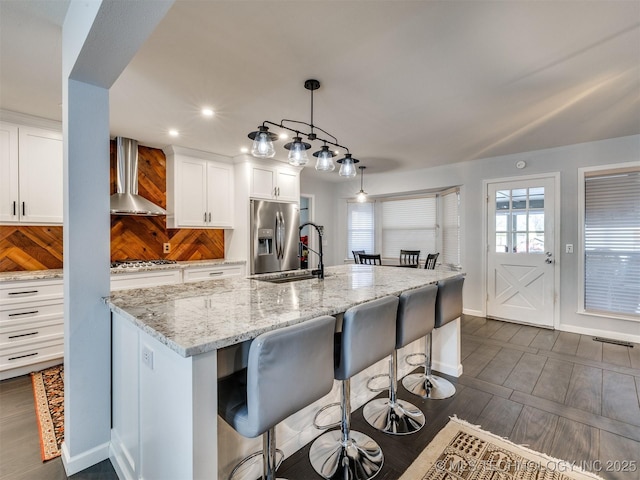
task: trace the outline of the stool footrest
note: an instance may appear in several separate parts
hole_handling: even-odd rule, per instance
[[[234,476],[240,468],[251,460],[257,457],[262,457],[264,453],[262,450],[253,453],[249,455],[244,458],[234,467],[229,476],[227,480],[233,480]],[[281,456],[280,457],[276,464],[276,470],[279,468],[284,459],[284,452],[280,449],[276,449],[276,453]]]
[[[337,406],[341,406],[340,402],[331,403],[326,405],[319,409],[317,413],[314,416],[313,421],[313,425],[316,429],[323,430],[327,430],[341,425],[341,420],[330,424],[323,425],[319,425],[317,422],[318,417],[325,411],[330,408],[333,408]]]
[[[369,390],[373,392],[379,392],[387,390],[390,388],[390,384],[383,387],[373,387],[371,386],[371,382],[377,379],[385,377],[389,379],[389,383],[390,381],[390,375],[388,374],[378,374],[369,378],[366,385]]]
[[[419,352],[420,353],[415,353],[407,355],[405,358],[406,363],[412,366],[419,367],[419,366],[423,366],[427,358],[425,353]],[[411,360],[409,360],[413,357],[418,357],[422,358],[422,362],[418,362]]]

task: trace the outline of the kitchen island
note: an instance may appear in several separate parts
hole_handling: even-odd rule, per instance
[[[458,271],[407,269],[358,265],[327,267],[325,280],[312,279],[281,283],[269,283],[271,275],[260,275],[249,278],[233,278],[116,292],[107,301],[112,311],[112,420],[111,459],[121,478],[223,478],[237,460],[247,452],[259,449],[260,440],[244,440],[217,417],[217,378],[243,366],[249,341],[264,332],[327,314],[338,317],[351,306],[388,295],[393,295],[460,274]],[[291,417],[278,427],[278,443],[288,456],[321,432],[312,429],[310,418],[320,405],[336,400],[338,395],[336,387],[326,398]],[[434,348],[439,354],[434,360],[435,369],[456,376],[460,375],[459,322],[453,322],[434,333]],[[374,395],[362,387],[372,373],[386,372],[386,360],[357,375],[352,385],[354,409]],[[418,340],[398,357],[420,350],[422,346]]]

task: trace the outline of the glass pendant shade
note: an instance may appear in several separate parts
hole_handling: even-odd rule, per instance
[[[357,194],[356,197],[357,202],[362,203],[366,202],[367,200],[367,193],[361,189]]]
[[[301,142],[301,137],[295,137],[290,145],[290,149],[288,157],[289,164],[296,166],[305,166],[308,162],[308,157],[306,151],[307,148],[305,143]]]
[[[321,148],[322,149],[314,154],[317,158],[315,169],[319,171],[327,171],[329,172],[335,170],[335,165],[333,161],[333,154],[329,150],[329,149],[326,145]]]
[[[270,158],[275,156],[275,149],[273,143],[273,139],[275,135],[269,132],[267,127],[260,126],[258,131],[250,133],[248,137],[253,139],[251,154],[252,156],[260,158]]]
[[[350,154],[346,154],[344,159],[341,160],[341,166],[339,171],[339,175],[345,177],[351,178],[356,176],[356,171],[354,162]]]

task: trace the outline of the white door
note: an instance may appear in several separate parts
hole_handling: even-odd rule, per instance
[[[209,162],[207,167],[208,195],[208,210],[211,215],[210,220],[208,217],[208,226],[213,227],[228,228],[232,228],[234,215],[233,206],[233,187],[234,183],[232,166]]]
[[[18,176],[18,128],[12,125],[0,123],[0,222],[17,222],[19,217]]]
[[[555,214],[555,178],[550,177],[488,184],[487,193],[488,198],[487,281],[487,316],[507,320],[549,327],[554,326],[555,270],[554,222]]]

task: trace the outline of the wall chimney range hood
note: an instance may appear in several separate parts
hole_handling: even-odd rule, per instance
[[[138,194],[138,141],[122,137],[116,137],[116,193],[110,197],[110,214],[115,215],[162,216],[168,214],[165,210],[139,195]]]

